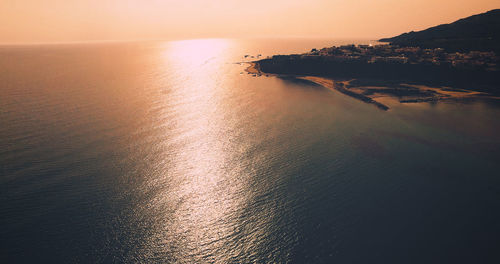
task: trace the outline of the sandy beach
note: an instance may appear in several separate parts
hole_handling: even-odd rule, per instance
[[[281,74],[271,74],[262,72],[259,67],[258,63],[254,62],[249,62],[249,67],[245,70],[251,74],[273,76],[284,78],[294,78],[308,81],[322,86],[328,89],[337,91],[367,103],[372,104],[385,111],[391,108],[381,102],[385,98],[391,98],[395,99],[401,103],[418,103],[425,102],[452,101],[484,98],[493,99],[500,99],[499,97],[492,96],[486,93],[462,89],[457,89],[449,87],[430,87],[423,85],[419,85],[400,83],[396,85],[372,85],[366,80],[361,81],[356,79],[348,80],[335,80],[327,77],[309,76]],[[362,84],[355,84],[359,82]]]

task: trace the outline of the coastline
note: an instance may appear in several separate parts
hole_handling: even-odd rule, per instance
[[[386,111],[390,109],[389,107],[379,102],[378,102],[371,98],[360,93],[358,93],[348,90],[346,87],[349,81],[336,81],[332,79],[323,77],[309,76],[299,76],[295,78],[309,81],[320,85],[324,87],[329,89],[333,89],[339,92],[354,98],[362,101],[366,103],[372,104],[382,110]]]
[[[273,76],[281,78],[295,78],[311,82],[322,86],[327,89],[334,90],[346,95],[367,103],[372,104],[381,110],[388,111],[390,107],[376,100],[376,98],[395,98],[401,103],[416,103],[446,101],[457,101],[469,99],[493,99],[498,100],[500,97],[494,96],[484,92],[461,89],[457,89],[449,87],[432,87],[421,85],[406,84],[402,82],[395,85],[392,83],[370,83],[370,80],[359,79],[343,80],[336,80],[331,78],[307,75],[286,74],[266,73],[261,70],[258,62],[246,62],[250,65],[246,69],[247,72],[256,76],[266,75],[267,76]]]
[[[248,73],[253,74],[261,74],[261,72],[256,62],[243,62],[249,64],[251,64],[245,69]]]
[[[314,76],[300,75],[276,74],[265,73],[261,71],[259,66],[257,62],[247,62],[251,65],[245,69],[250,74],[254,74],[259,76],[263,74],[266,74],[266,76],[285,77],[290,78],[290,77],[294,78],[308,81],[319,85],[331,90],[335,90],[341,93],[362,101],[366,103],[374,104],[376,106],[380,109],[386,111],[390,109],[389,107],[379,102],[378,102],[367,96],[350,91],[345,88],[347,81],[340,82],[334,80],[330,78]]]

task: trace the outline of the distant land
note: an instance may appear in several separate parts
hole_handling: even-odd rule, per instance
[[[479,14],[464,18],[450,24],[445,24],[433,27],[422,31],[405,33],[395,37],[379,39],[382,42],[388,42],[392,44],[406,47],[437,48],[442,48],[450,52],[459,51],[457,52],[480,51],[495,51],[498,55],[500,52],[500,9],[496,9],[485,13]]]
[[[386,97],[396,98],[400,103],[412,103],[451,100],[500,99],[500,26],[500,9],[460,20],[451,24],[437,26],[423,31],[406,33],[394,38],[379,40],[391,43],[382,45],[348,45],[315,49],[303,54],[277,55],[253,62],[247,71],[257,76],[264,74],[274,74],[281,78],[292,78],[310,81],[335,90],[365,102],[373,104],[384,110],[389,110],[388,106],[382,103]]]

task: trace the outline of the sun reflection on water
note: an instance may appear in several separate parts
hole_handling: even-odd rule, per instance
[[[174,154],[168,152],[172,164],[163,176],[177,183],[164,190],[155,201],[174,208],[166,211],[163,217],[164,224],[160,225],[162,230],[154,230],[155,235],[165,236],[164,244],[166,248],[176,248],[174,254],[189,262],[217,261],[228,262],[238,245],[227,246],[229,238],[238,232],[237,218],[248,199],[246,191],[249,184],[242,165],[238,164],[236,157],[242,150],[235,141],[230,131],[235,125],[226,115],[225,89],[224,80],[217,75],[229,57],[227,50],[229,45],[227,40],[208,39],[171,42],[166,44],[163,54],[166,68],[174,67],[177,74],[175,82],[167,85],[175,87],[174,94],[168,94],[162,100],[167,104],[171,104],[172,96],[179,94],[182,101],[175,103],[175,109],[168,120],[160,119],[174,124],[171,131],[172,137],[168,144],[176,145]]]
[[[196,70],[213,59],[222,59],[230,44],[230,40],[220,39],[199,39],[195,40],[186,40],[169,42],[165,44],[165,48],[164,57],[166,61],[177,63],[185,67],[190,70]]]

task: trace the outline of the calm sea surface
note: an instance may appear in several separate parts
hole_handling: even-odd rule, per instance
[[[454,103],[392,104],[389,112],[310,83],[246,74],[243,55],[294,53],[353,41],[280,39],[276,40],[198,40],[156,43],[119,43],[0,47],[0,263],[387,263],[500,263],[500,108],[497,103],[477,101]]]

